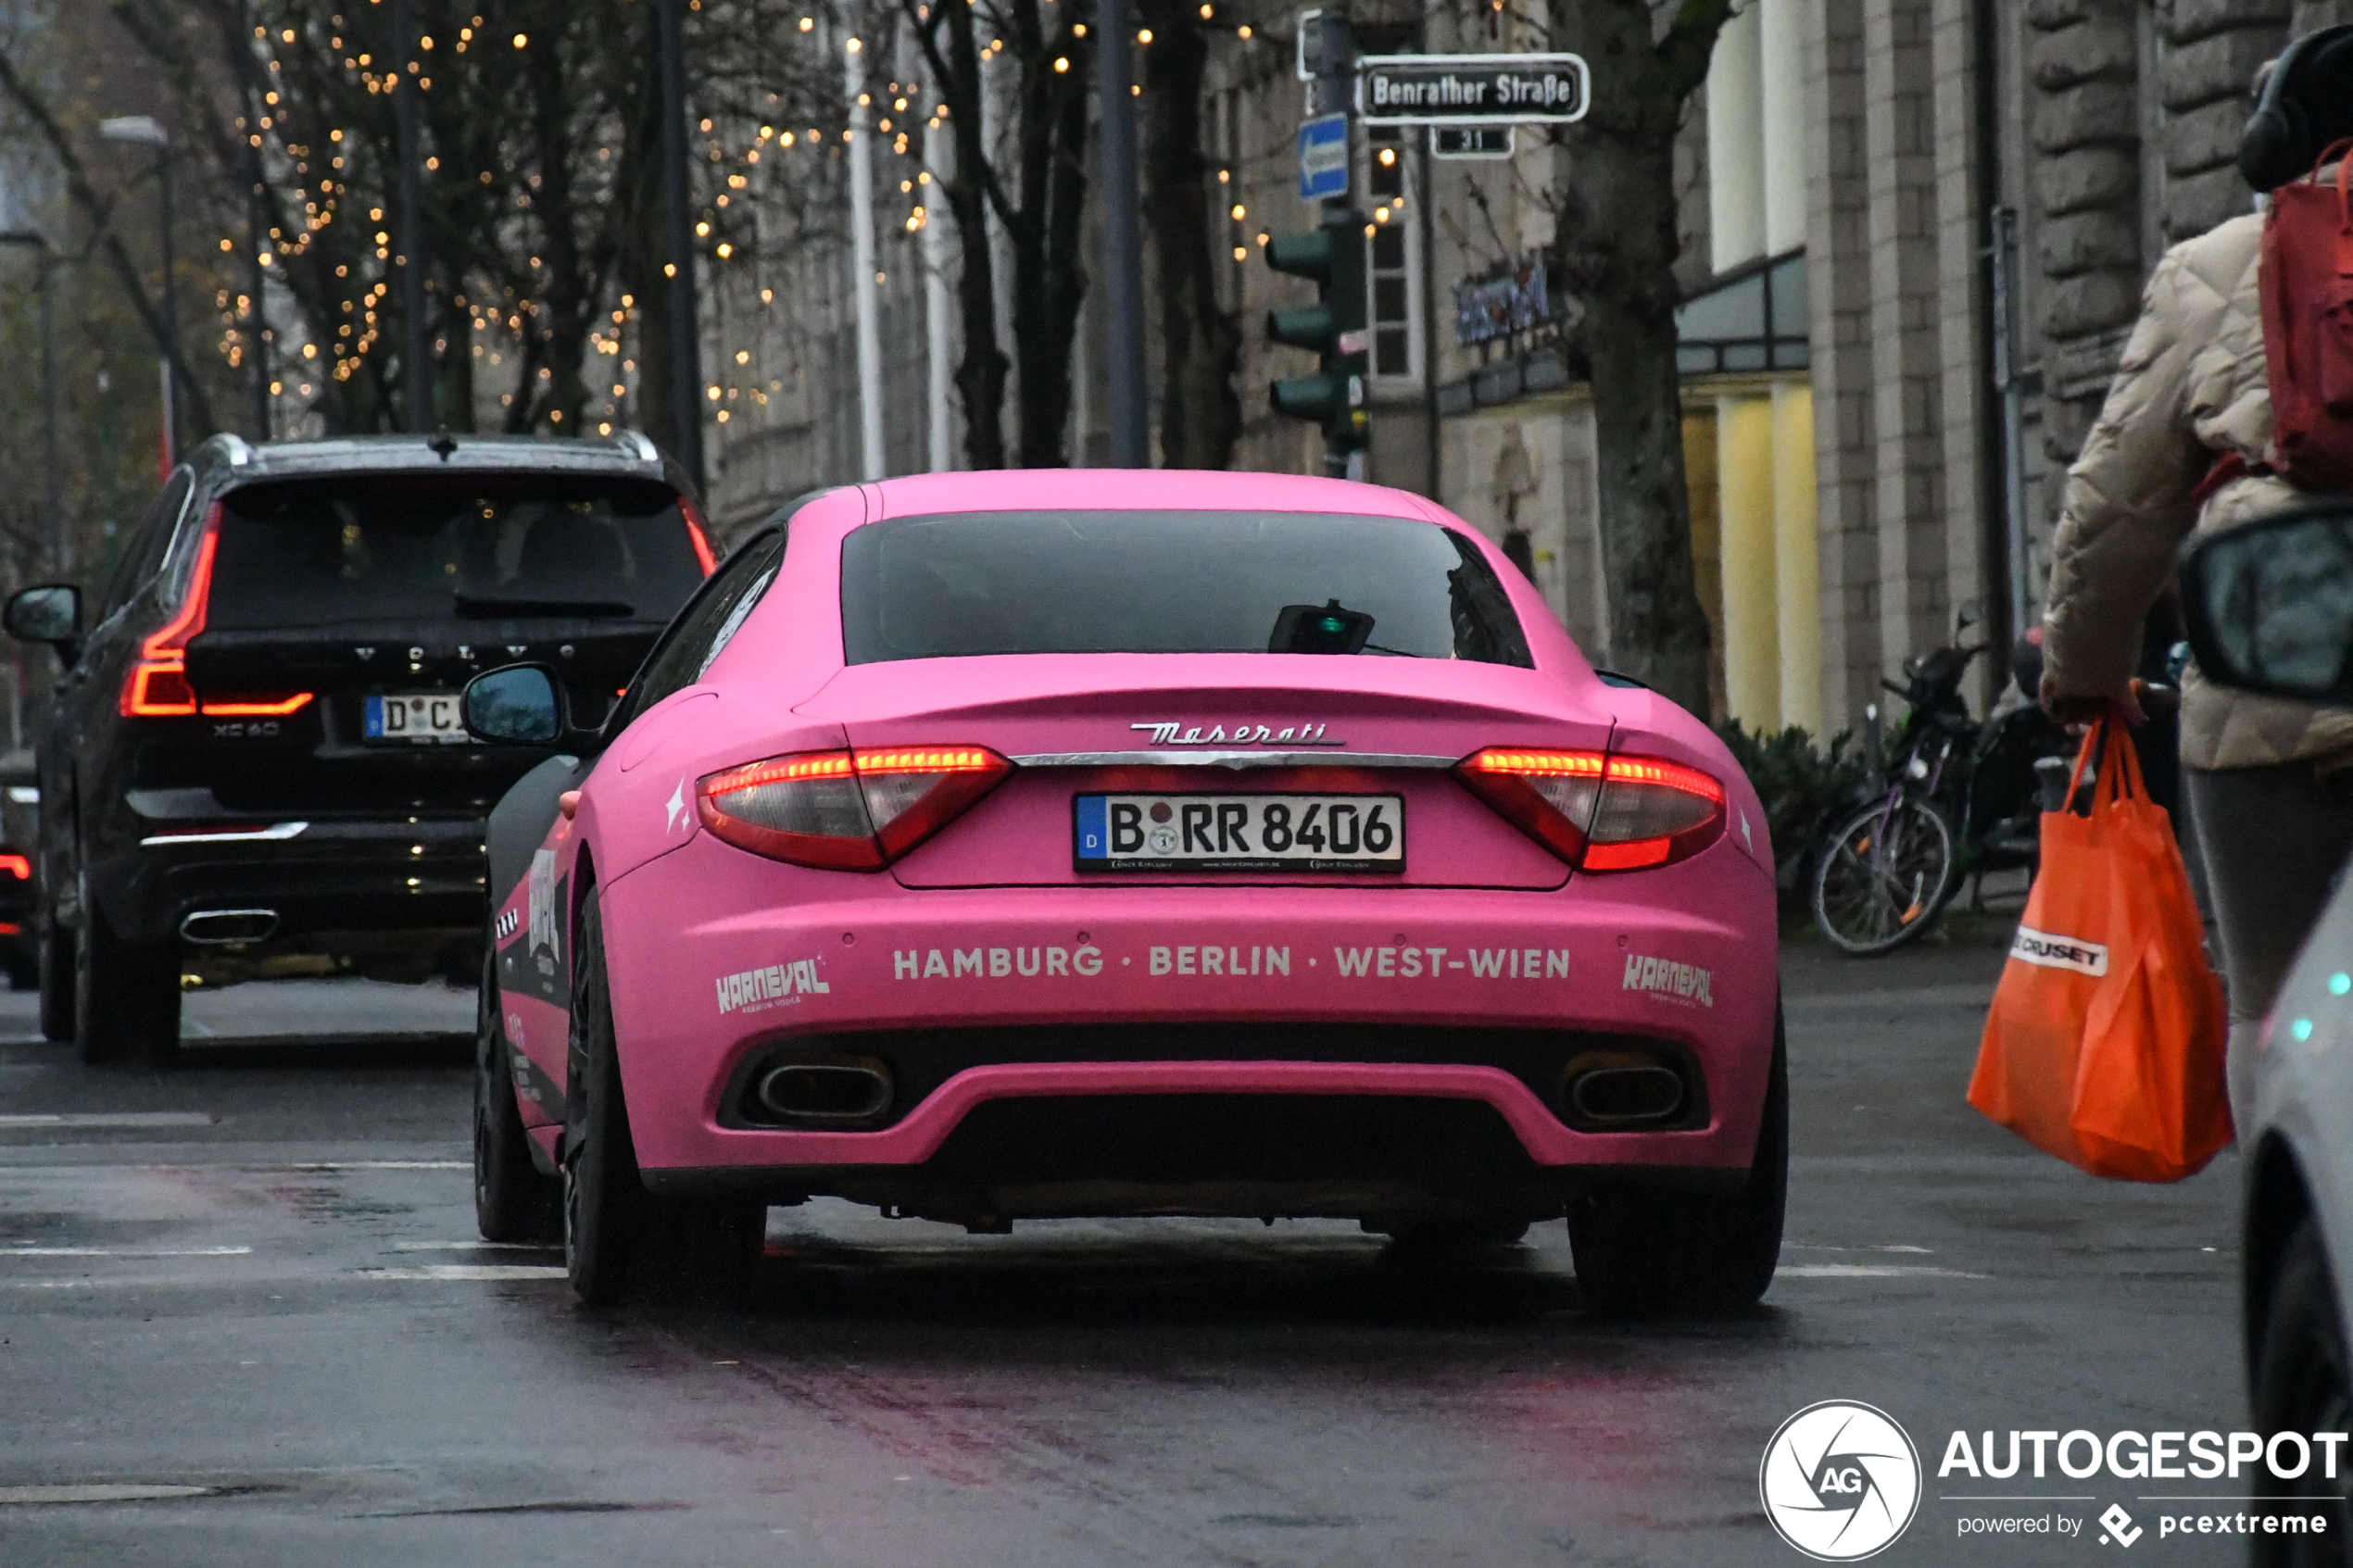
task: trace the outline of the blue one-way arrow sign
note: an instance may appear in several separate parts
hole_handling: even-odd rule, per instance
[[[1299,164],[1301,198],[1307,201],[1342,197],[1348,194],[1350,184],[1349,122],[1347,114],[1331,114],[1302,123],[1299,133]]]

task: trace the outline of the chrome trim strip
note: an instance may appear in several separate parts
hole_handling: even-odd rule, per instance
[[[308,822],[279,822],[264,829],[157,834],[140,839],[140,847],[190,844],[289,840],[304,833],[309,825]]]
[[[1461,759],[1453,756],[1337,752],[1326,749],[1307,751],[1162,749],[1026,755],[1010,759],[1022,767],[1178,766],[1202,767],[1215,766],[1237,770],[1280,767],[1336,767],[1444,769],[1453,767]]]

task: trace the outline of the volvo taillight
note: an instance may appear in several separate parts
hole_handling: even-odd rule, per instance
[[[824,869],[872,871],[882,869],[920,844],[986,795],[1013,769],[1010,761],[980,746],[899,746],[792,754],[730,769],[698,781],[698,811],[704,827],[726,843],[772,859]]]
[[[698,508],[689,497],[681,496],[678,503],[680,512],[689,533],[690,543],[705,578],[711,576],[716,570],[715,555],[709,542]]]
[[[165,717],[195,715],[198,700],[185,672],[185,644],[204,629],[222,508],[217,502],[203,524],[193,571],[181,606],[169,621],[145,640],[138,658],[127,674],[120,704],[120,714],[131,717]]]
[[[221,700],[201,701],[189,680],[185,665],[187,644],[205,629],[223,506],[216,502],[202,526],[195,564],[182,602],[172,619],[144,641],[137,659],[127,673],[118,709],[125,717],[182,717],[198,714],[248,717],[290,715],[314,701],[314,694],[303,692],[240,696]]]
[[[1697,770],[1662,759],[1588,751],[1497,747],[1479,751],[1458,764],[1457,776],[1508,820],[1579,871],[1593,872],[1632,870],[1667,864],[1694,855],[1720,837],[1725,822],[1725,794],[1719,781]]]

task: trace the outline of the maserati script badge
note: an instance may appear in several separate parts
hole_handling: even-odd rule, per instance
[[[1303,723],[1275,730],[1263,723],[1239,722],[1230,734],[1221,725],[1212,725],[1205,734],[1201,725],[1185,726],[1181,721],[1133,722],[1130,729],[1148,733],[1154,746],[1227,745],[1232,746],[1278,745],[1304,746],[1343,746],[1345,739],[1327,737],[1325,723]]]

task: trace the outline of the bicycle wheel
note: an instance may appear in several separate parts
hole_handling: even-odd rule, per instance
[[[1914,938],[1933,923],[1953,882],[1954,859],[1950,830],[1940,814],[1924,799],[1905,797],[1860,808],[1827,837],[1816,859],[1811,902],[1815,923],[1837,948],[1857,957],[1884,953]]]

